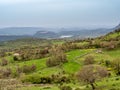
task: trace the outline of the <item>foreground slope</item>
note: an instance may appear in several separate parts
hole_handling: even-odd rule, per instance
[[[9,78],[19,79],[23,81],[24,82],[28,82],[32,84],[19,84],[22,86],[17,85],[15,86],[19,86],[18,90],[59,90],[60,83],[47,83],[47,84],[44,82],[38,84],[37,82],[39,82],[39,78],[48,78],[52,76],[53,75],[58,75],[68,77],[69,80],[70,78],[70,82],[66,83],[66,82],[62,84],[64,85],[72,87],[73,89],[74,90],[78,87],[81,90],[89,90],[92,88],[88,85],[86,85],[78,82],[75,78],[74,74],[76,74],[84,65],[84,61],[87,56],[93,56],[95,61],[94,65],[100,65],[106,67],[109,72],[110,70],[111,76],[109,77],[107,77],[102,80],[96,82],[97,86],[97,90],[120,90],[119,83],[120,85],[120,76],[117,76],[113,70],[114,68],[109,65],[107,67],[107,63],[105,62],[110,62],[117,58],[119,58],[120,52],[120,29],[106,35],[95,39],[82,41],[73,42],[68,44],[68,46],[71,45],[77,45],[77,49],[76,47],[69,50],[64,53],[67,55],[68,62],[54,67],[47,67],[46,64],[46,60],[51,56],[48,56],[44,58],[38,59],[34,59],[22,61],[15,61],[13,58],[13,54],[8,56],[3,57],[6,58],[9,62],[8,64],[4,66],[0,66],[1,69],[6,69],[11,68],[12,72],[11,76]],[[35,65],[36,67],[37,68],[33,71],[28,73],[21,73],[20,76],[16,74],[15,69],[16,71],[16,67],[23,67],[24,65],[28,66]],[[112,43],[112,48],[109,49],[105,47],[107,46],[109,42],[116,42],[117,44]],[[81,49],[81,45],[84,46],[86,45],[88,47],[82,48]],[[99,45],[99,47],[96,47],[96,44]],[[103,43],[105,43],[105,45],[103,48]],[[61,44],[57,43],[57,44],[61,46]],[[6,87],[9,87],[9,85],[6,85]],[[114,48],[113,45],[116,45]],[[64,42],[63,45],[64,47]],[[102,42],[102,47],[101,45]],[[8,77],[7,79],[9,80]],[[78,48],[79,46],[79,50]]]

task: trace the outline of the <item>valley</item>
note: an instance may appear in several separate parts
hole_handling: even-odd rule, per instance
[[[1,90],[55,90],[120,90],[120,85],[119,87],[120,81],[120,66],[119,68],[120,62],[120,57],[119,59],[120,51],[120,29],[118,29],[103,36],[98,37],[94,38],[79,39],[73,40],[75,39],[50,39],[52,40],[44,39],[37,39],[33,38],[25,39],[20,39],[11,41],[3,42],[0,47],[0,86]],[[94,73],[92,73],[92,67],[96,67],[93,69]],[[95,88],[95,89],[90,85],[93,84]],[[77,78],[78,73],[80,76],[78,77]],[[86,78],[88,81],[84,81]],[[81,76],[81,75],[84,75],[85,77]],[[101,77],[96,75],[101,75]],[[96,80],[94,81],[96,82],[90,80]],[[86,68],[85,70],[83,69]]]
[[[20,39],[27,38],[48,39],[54,39],[69,38],[77,39],[92,38],[98,37],[106,34],[115,30],[116,29],[120,28],[120,24],[112,28],[107,29],[107,28],[90,29],[72,28],[51,28],[35,27],[12,27],[4,28],[0,28],[0,42],[2,41],[6,41]]]

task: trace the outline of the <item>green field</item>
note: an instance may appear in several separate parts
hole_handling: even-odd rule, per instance
[[[29,75],[33,75],[33,73],[36,74],[40,74],[42,76],[47,76],[57,73],[55,74],[62,72],[64,70],[69,76],[69,74],[73,74],[77,72],[83,65],[83,61],[84,59],[87,55],[91,55],[95,57],[95,60],[97,64],[100,61],[109,60],[113,60],[115,58],[119,58],[120,49],[109,51],[103,50],[102,53],[97,53],[96,54],[95,49],[79,49],[77,50],[73,50],[66,53],[68,61],[68,63],[63,64],[60,68],[59,66],[53,67],[49,67],[49,69],[46,65],[46,62],[47,58],[32,60],[28,61],[20,62],[13,61],[13,60],[12,56],[5,57],[9,60],[10,63],[6,66],[4,67],[0,67],[2,68],[11,67],[13,70],[14,72],[14,68],[18,66],[29,65],[35,64],[37,67],[36,71],[32,73],[26,74]],[[97,84],[99,88],[103,88],[104,86],[104,90],[107,90],[109,87],[110,89],[116,87],[118,88],[119,83],[120,85],[120,80],[116,81],[116,78],[120,78],[120,77],[111,77],[107,79],[105,79],[102,81],[97,82]],[[57,86],[55,85],[50,85],[50,87],[46,87],[42,86],[38,87],[35,86],[25,87],[18,89],[18,90],[22,89],[20,90],[59,90]],[[73,85],[72,87],[76,87],[83,88],[84,86],[84,90],[86,86],[77,84],[78,85]],[[87,89],[86,87],[86,90],[90,88],[90,87],[89,85]],[[71,86],[71,84],[69,85]]]
[[[113,60],[120,59],[120,43],[119,39],[120,37],[120,33],[116,32],[111,33],[105,36],[93,39],[93,41],[88,39],[81,41],[65,42],[65,40],[48,40],[32,39],[34,41],[31,41],[31,39],[17,40],[19,41],[4,42],[2,46],[0,48],[16,48],[14,49],[19,48],[23,54],[28,54],[30,50],[34,51],[35,48],[36,50],[35,52],[42,50],[47,47],[52,48],[52,46],[59,46],[59,48],[55,47],[53,47],[53,51],[54,49],[58,50],[60,48],[63,54],[66,56],[67,62],[63,63],[63,62],[58,65],[54,66],[50,66],[50,67],[46,64],[49,58],[52,57],[50,51],[43,59],[43,57],[39,59],[33,59],[16,61],[13,59],[14,55],[14,50],[12,51],[8,51],[6,52],[6,56],[4,56],[4,59],[8,60],[8,64],[6,65],[0,65],[0,70],[6,70],[5,74],[8,73],[9,75],[9,67],[12,71],[11,77],[7,77],[9,83],[9,80],[14,79],[19,81],[19,84],[16,84],[15,89],[16,90],[62,90],[60,86],[70,86],[74,90],[77,88],[80,88],[77,90],[90,90],[92,89],[90,84],[86,84],[82,82],[78,82],[76,75],[85,65],[85,61],[86,57],[90,56],[94,57],[94,63],[92,63],[92,65],[101,66],[101,67],[105,67],[108,72],[109,76],[106,77],[102,79],[97,80],[95,83],[96,89],[94,90],[120,90],[120,75],[117,75],[116,70],[115,72],[116,67],[112,67]],[[18,73],[16,70],[20,68],[23,67],[27,70],[29,70],[29,72],[25,73],[27,72]],[[48,82],[50,77],[51,79],[55,81],[54,82],[47,84],[49,83],[44,83],[44,78],[47,78]],[[36,69],[34,71],[30,71],[32,70],[24,67],[31,66],[35,64]],[[59,52],[56,51],[52,53],[56,54],[57,53],[59,57],[60,50]],[[10,85],[9,84],[5,84],[7,85],[3,87],[10,87]],[[68,80],[68,82],[66,81],[63,84],[62,80],[65,81],[63,80]],[[20,47],[27,47],[25,50]],[[43,79],[42,83],[40,82],[41,78]],[[1,63],[3,58],[0,58]],[[24,52],[22,52],[23,49],[25,51]],[[56,81],[56,77],[57,79],[59,81]],[[4,81],[5,80],[1,79],[0,80]],[[11,86],[15,86],[13,85],[11,85]]]

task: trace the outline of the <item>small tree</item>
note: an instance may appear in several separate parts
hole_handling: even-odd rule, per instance
[[[95,90],[95,84],[96,80],[98,80],[102,78],[107,76],[108,74],[107,70],[105,68],[98,65],[87,65],[85,66],[78,72],[77,77],[80,81],[82,81],[87,84],[90,84],[92,88],[92,90]]]
[[[116,48],[117,44],[116,42],[112,41],[109,42],[105,41],[103,42],[101,42],[100,45],[102,48],[106,48],[108,50],[112,50]]]
[[[113,59],[112,65],[113,69],[114,69],[117,75],[120,75],[120,59],[119,58],[114,60]]]
[[[7,68],[3,70],[2,73],[3,77],[5,78],[9,77],[12,73],[12,72],[11,68]]]
[[[56,66],[61,64],[67,62],[67,58],[66,55],[63,50],[62,50],[58,47],[53,47],[50,51],[50,53],[51,57],[46,61],[46,65],[49,67]]]
[[[4,66],[8,64],[8,59],[7,61],[4,57],[1,61],[1,66]]]
[[[95,60],[94,62],[94,57],[92,56],[87,56],[84,61],[84,65],[94,64]]]
[[[73,89],[69,86],[64,86],[60,87],[60,90],[71,90]]]

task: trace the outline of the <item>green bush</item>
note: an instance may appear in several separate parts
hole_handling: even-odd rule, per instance
[[[60,87],[60,90],[71,90],[73,89],[69,86],[64,86]]]
[[[9,65],[8,64],[8,60],[7,60],[3,58],[1,61],[1,66]]]
[[[11,68],[5,68],[7,69],[0,70],[0,72],[3,78],[7,78],[10,77],[11,73],[12,75],[12,71]]]
[[[80,88],[76,88],[75,90],[82,90]]]
[[[34,75],[25,76],[21,78],[21,80],[23,83],[26,82],[31,82],[33,84],[40,84],[41,80],[41,79],[40,75],[36,74],[32,74]]]
[[[95,61],[93,56],[87,56],[86,58],[85,56],[84,65],[86,65],[94,64]]]
[[[33,84],[48,84],[46,83],[50,84],[52,81],[53,80],[49,77],[45,77],[41,76],[38,74],[32,74],[34,75],[25,76],[21,78],[21,80],[24,84],[24,82],[29,82]]]
[[[34,65],[29,66],[27,65],[24,65],[22,68],[21,66],[22,70],[23,73],[28,73],[32,72],[36,70],[36,66]]]
[[[50,52],[51,57],[48,57],[50,58],[46,61],[46,65],[49,67],[51,67],[63,64],[64,63],[68,62],[67,59],[66,55],[63,50],[62,50],[58,47],[54,47],[50,50],[49,54]]]

